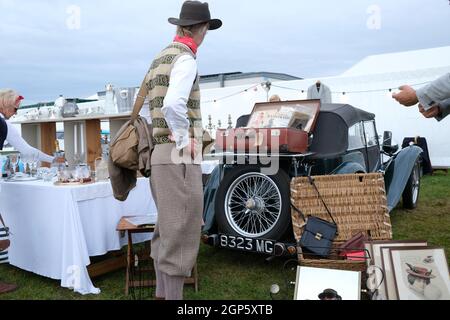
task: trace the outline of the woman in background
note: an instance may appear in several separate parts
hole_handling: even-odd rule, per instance
[[[0,213],[0,263],[1,261],[1,254],[2,252],[6,252],[6,250],[9,246],[9,241],[7,240],[1,240],[4,233],[5,234],[6,233],[6,229],[4,225],[3,220]],[[0,118],[0,152],[3,148],[3,145],[7,135],[8,129],[6,122],[1,116]],[[17,286],[16,285],[0,282],[0,295],[2,294],[9,293],[16,290]]]
[[[0,89],[0,122],[4,122],[7,126],[6,141],[19,152],[22,154],[31,155],[39,161],[43,162],[52,163],[55,158],[44,153],[39,150],[32,147],[22,138],[20,132],[13,125],[9,123],[9,119],[16,114],[21,102],[24,98],[17,93],[13,90],[9,89]]]

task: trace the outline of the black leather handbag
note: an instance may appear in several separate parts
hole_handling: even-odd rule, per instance
[[[293,205],[294,210],[298,212],[302,219],[306,222],[299,244],[302,248],[311,253],[318,256],[323,257],[329,256],[333,242],[338,234],[338,230],[337,225],[328,207],[321,196],[313,179],[309,177],[310,182],[317,192],[320,198],[333,222],[331,222],[312,216],[305,217],[301,211]]]

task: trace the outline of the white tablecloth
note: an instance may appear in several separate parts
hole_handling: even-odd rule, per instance
[[[94,287],[88,274],[87,267],[90,263],[90,257],[103,255],[110,251],[119,250],[127,243],[126,237],[122,239],[116,229],[117,225],[122,216],[152,214],[156,218],[157,212],[151,193],[148,179],[141,178],[125,203],[114,199],[110,182],[104,182],[83,186],[57,187],[52,184],[40,181],[36,182],[0,182],[0,210],[11,232],[11,246],[9,250],[9,262],[14,266],[49,278],[61,280],[61,286],[72,289],[80,294],[99,294],[100,290]],[[150,239],[150,234],[135,237],[133,241],[140,242]]]

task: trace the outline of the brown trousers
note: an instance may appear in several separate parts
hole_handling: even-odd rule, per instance
[[[179,276],[190,277],[193,268],[197,260],[200,242],[203,210],[203,191],[201,166],[192,164],[159,164],[152,166],[151,178],[150,182],[153,196],[158,210],[158,220],[152,242],[152,257],[158,270],[170,276]]]

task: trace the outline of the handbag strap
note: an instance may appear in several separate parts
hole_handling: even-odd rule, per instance
[[[1,212],[0,214],[0,221],[4,227],[5,229],[6,227],[6,226],[2,217]]]
[[[146,75],[141,85],[134,105],[132,114],[131,115],[131,119],[133,123],[137,118],[143,106],[147,96],[149,92],[149,89],[146,83],[147,76]]]
[[[6,232],[7,237],[9,234],[9,229],[4,222],[2,215],[0,213],[0,221],[2,224]]]
[[[327,212],[335,225],[337,225],[337,224],[334,219],[331,213],[331,212],[323,199],[315,183],[313,178],[310,176],[308,176],[309,181],[311,184],[315,189],[321,201],[325,207]]]
[[[291,203],[292,208],[296,211],[305,222],[307,221],[305,216],[302,211],[295,206],[295,205]]]

